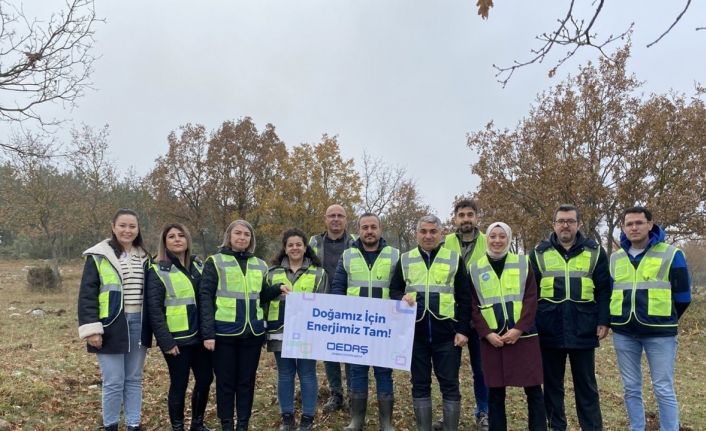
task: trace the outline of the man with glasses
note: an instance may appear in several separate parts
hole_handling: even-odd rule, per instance
[[[347,222],[347,215],[345,209],[340,204],[334,204],[327,208],[324,219],[326,231],[310,238],[309,244],[320,259],[327,274],[329,280],[333,280],[339,260],[344,251],[351,246],[356,237],[346,232]],[[325,414],[342,409],[343,405],[342,373],[340,363],[324,361],[326,375],[331,395],[322,408]],[[348,381],[349,367],[346,363],[346,377]],[[327,286],[328,291],[323,293],[330,293],[330,286]]]
[[[645,430],[645,415],[642,394],[642,373],[641,366],[642,350],[646,354],[653,388],[659,411],[660,431],[678,431],[680,427],[678,406],[674,388],[674,370],[676,361],[678,321],[691,302],[690,279],[686,261],[682,251],[665,242],[665,231],[658,225],[653,223],[651,212],[644,207],[637,206],[624,210],[619,249],[611,255],[610,272],[613,279],[613,291],[610,303],[610,323],[613,330],[613,342],[624,387],[624,400],[631,430]]]
[[[554,211],[553,224],[553,233],[532,250],[530,257],[539,290],[536,323],[541,347],[544,377],[544,396],[549,429],[563,431],[567,429],[564,399],[564,378],[567,356],[570,363],[574,386],[576,409],[580,428],[584,430],[602,430],[602,419],[595,373],[595,349],[608,332],[611,283],[606,252],[599,244],[585,236],[579,229],[581,225],[580,212],[574,205],[561,205]]]

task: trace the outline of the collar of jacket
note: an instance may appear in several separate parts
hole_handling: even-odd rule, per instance
[[[94,255],[100,256],[106,258],[113,266],[117,271],[122,281],[122,274],[120,270],[121,266],[117,256],[115,252],[109,243],[110,239],[106,239],[89,248],[82,253],[83,256]],[[143,263],[147,257],[143,249],[138,249],[137,251]]]

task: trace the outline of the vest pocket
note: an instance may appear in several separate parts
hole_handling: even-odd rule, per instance
[[[228,322],[235,322],[236,318],[236,300],[233,298],[226,298],[216,297],[216,307],[215,320],[219,321]]]
[[[648,316],[656,316],[669,317],[672,313],[672,305],[671,290],[667,289],[648,289]]]
[[[188,316],[186,305],[181,305],[177,306],[168,306],[166,309],[166,315],[167,325],[171,333],[186,331],[189,329]]]
[[[610,316],[621,316],[622,314],[624,291],[620,290],[615,290],[611,293],[610,308]]]

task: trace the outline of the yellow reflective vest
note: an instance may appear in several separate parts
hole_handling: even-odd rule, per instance
[[[389,299],[389,286],[391,278],[400,256],[399,250],[390,246],[385,246],[378,255],[371,269],[360,251],[357,247],[352,247],[345,250],[342,256],[342,262],[348,276],[347,283],[347,295],[352,296],[371,297],[376,298]]]
[[[595,288],[592,277],[599,257],[600,250],[586,247],[580,254],[572,257],[567,261],[553,246],[542,252],[536,248],[535,253],[538,268],[542,276],[539,288],[539,300],[545,300],[550,302],[559,303],[566,301],[581,302],[595,302],[594,294]]]
[[[527,256],[508,253],[505,262],[500,278],[492,267],[486,254],[471,266],[471,278],[479,300],[479,306],[481,314],[490,329],[497,333],[503,333],[514,327],[521,316],[522,308],[522,303],[525,293],[529,262]],[[522,336],[537,335],[535,330]]]
[[[474,245],[474,249],[465,262],[470,273],[471,265],[485,255],[486,247],[486,235],[479,232],[479,234]],[[446,236],[443,246],[457,252],[459,255],[463,255],[460,241],[456,233],[451,233]]]
[[[459,253],[441,246],[429,268],[428,268],[417,247],[401,255],[401,268],[406,285],[405,294],[410,294],[417,301],[417,321],[421,321],[428,311],[435,318],[440,320],[451,319],[455,321],[455,310],[454,283],[459,261]]]
[[[100,285],[98,298],[99,304],[99,318],[104,327],[111,325],[117,318],[123,309],[123,291],[122,280],[118,270],[110,262],[107,258],[99,255],[90,255],[96,265],[100,280]]]
[[[610,260],[610,272],[614,282],[610,305],[611,326],[625,325],[633,318],[642,325],[654,327],[677,327],[677,312],[673,306],[671,284],[669,280],[669,270],[678,249],[661,241],[646,250],[636,269],[625,251],[621,249],[613,253]]]
[[[168,270],[157,262],[152,265],[155,274],[158,276],[165,288],[165,298],[164,303],[167,326],[169,331],[176,340],[188,338],[194,336],[198,331],[198,314],[194,287],[190,278],[175,265],[171,264]]]
[[[265,331],[264,312],[260,304],[260,295],[263,281],[266,277],[267,267],[264,261],[254,256],[247,259],[247,269],[244,275],[237,260],[234,256],[222,253],[218,253],[209,257],[213,262],[218,275],[218,283],[216,294],[215,331],[217,335],[226,336],[237,336],[243,334],[249,329],[255,335],[262,335]]]
[[[309,265],[306,270],[297,278],[293,284],[289,279],[286,273],[286,269],[282,267],[277,267],[271,270],[268,274],[268,284],[272,286],[276,284],[281,283],[287,286],[291,292],[298,292],[309,293],[318,292],[324,275],[324,269],[313,265]],[[286,302],[286,295],[280,295],[277,299],[271,300],[268,307],[267,320],[267,332],[271,333],[282,332],[284,321],[284,317]]]

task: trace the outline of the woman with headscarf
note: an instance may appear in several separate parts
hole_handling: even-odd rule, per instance
[[[305,359],[285,358],[281,356],[286,298],[285,294],[269,303],[267,315],[267,350],[274,353],[278,377],[277,392],[282,419],[279,431],[294,431],[296,426],[294,413],[295,377],[298,373],[301,389],[302,414],[298,431],[312,431],[318,393],[318,388],[315,359]],[[304,293],[313,293],[324,292],[328,286],[327,276],[318,257],[307,243],[307,235],[299,229],[293,228],[284,232],[282,238],[282,247],[273,260],[267,276],[270,285],[285,284],[291,292]]]
[[[227,227],[219,252],[209,257],[205,263],[200,287],[201,327],[204,348],[213,351],[213,364],[216,377],[216,391],[217,413],[224,431],[247,430],[252,409],[256,376],[262,346],[265,339],[265,316],[261,304],[289,291],[284,285],[268,286],[266,278],[267,266],[264,261],[254,256],[256,241],[253,227],[246,220],[235,220]],[[234,406],[237,413],[237,429],[234,423]]]
[[[528,429],[532,431],[547,430],[546,417],[541,386],[543,382],[540,347],[534,322],[537,302],[537,289],[536,282],[526,256],[509,252],[512,236],[512,229],[506,223],[494,222],[488,228],[486,234],[487,239],[486,254],[471,266],[471,277],[473,288],[473,299],[472,320],[481,340],[481,356],[485,381],[489,389],[489,431],[503,431],[507,429],[505,405],[506,386],[523,387],[526,394],[528,407]]]
[[[144,285],[144,270],[149,261],[136,212],[130,209],[119,209],[114,215],[111,225],[111,238],[104,240],[83,252],[85,263],[79,291],[78,308],[79,337],[87,342],[87,351],[96,353],[102,376],[102,409],[103,429],[107,431],[117,431],[123,409],[128,431],[140,431],[142,396],[142,377],[147,348],[151,345],[151,333],[147,319],[143,319]]]
[[[190,234],[186,227],[179,223],[169,223],[162,229],[157,257],[147,272],[147,288],[146,297],[150,322],[158,345],[161,349],[168,367],[170,382],[167,401],[170,423],[173,431],[185,431],[184,416],[185,398],[189,380],[189,373],[193,372],[195,382],[191,397],[191,418],[190,431],[210,431],[203,422],[210,386],[213,380],[212,354],[202,344],[199,329],[199,314],[198,299],[199,285],[203,264],[192,252],[192,243]]]

